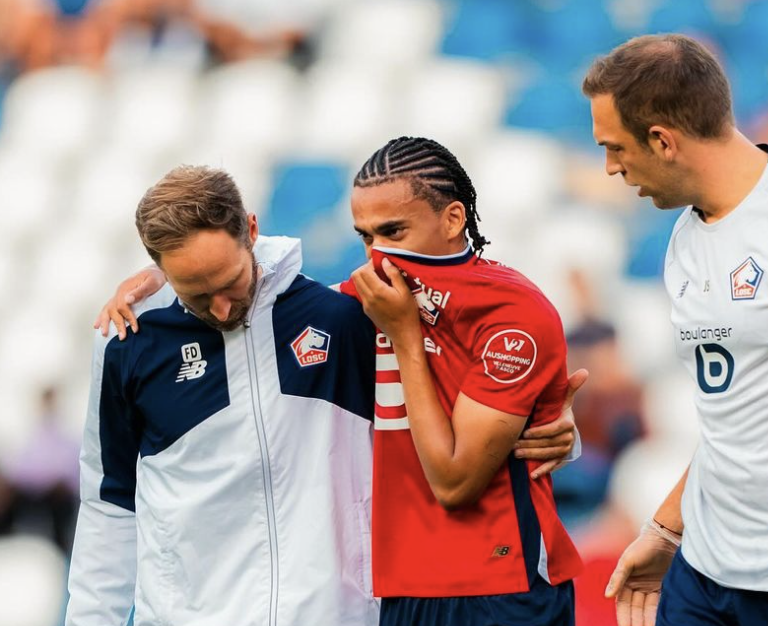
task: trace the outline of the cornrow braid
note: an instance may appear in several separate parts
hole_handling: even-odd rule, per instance
[[[445,147],[433,140],[424,138],[402,137],[392,140],[374,153],[362,167],[354,179],[354,186],[361,187],[375,186],[403,178],[409,179],[415,195],[429,202],[435,211],[440,211],[451,201],[459,201],[464,205],[466,212],[466,231],[472,243],[473,250],[479,255],[490,242],[480,234],[478,227],[479,217],[476,206],[476,192],[470,178],[455,156]]]

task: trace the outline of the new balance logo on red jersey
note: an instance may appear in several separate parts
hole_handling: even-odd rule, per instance
[[[202,377],[206,372],[207,361],[203,360],[199,344],[197,342],[189,344],[186,344],[181,347],[181,351],[183,362],[176,379],[177,383],[187,380],[192,380]]]
[[[509,555],[510,551],[510,546],[496,546],[493,551],[492,557],[504,557]]]

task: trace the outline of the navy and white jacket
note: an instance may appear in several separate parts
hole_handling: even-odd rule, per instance
[[[373,626],[378,623],[378,604],[372,596],[370,554],[371,445],[374,383],[374,329],[356,301],[300,276],[301,254],[297,239],[259,237],[255,252],[263,271],[247,325],[231,332],[218,332],[185,311],[168,285],[138,308],[141,332],[122,341],[97,335],[89,406],[81,459],[81,503],[70,575],[66,626],[124,626],[135,602],[135,626]]]

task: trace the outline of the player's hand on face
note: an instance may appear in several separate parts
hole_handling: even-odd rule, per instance
[[[352,278],[362,302],[364,311],[374,324],[394,342],[415,340],[422,341],[418,308],[413,296],[399,270],[385,257],[382,262],[382,268],[391,284],[381,279],[370,261],[353,272]]]
[[[135,334],[139,329],[137,319],[131,307],[159,290],[166,282],[165,275],[158,267],[148,267],[121,282],[112,298],[104,305],[94,323],[93,327],[101,330],[103,336],[107,337],[110,320],[115,324],[120,341],[127,337],[126,324],[130,325]]]
[[[560,417],[554,421],[542,426],[527,429],[515,445],[514,453],[516,458],[544,461],[531,474],[532,478],[536,479],[558,469],[564,465],[568,456],[573,449],[576,440],[574,415],[572,409],[574,395],[587,379],[589,373],[584,369],[580,369],[569,376],[567,394],[562,408]]]
[[[675,544],[669,541],[655,531],[647,522],[637,539],[624,551],[609,581],[605,594],[609,598],[616,597],[617,626],[654,626],[661,590],[662,581],[678,548]]]

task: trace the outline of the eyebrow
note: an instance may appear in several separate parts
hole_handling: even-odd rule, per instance
[[[616,143],[604,140],[602,140],[597,142],[597,146],[602,146],[610,148],[621,148],[621,145]]]
[[[391,220],[378,225],[373,229],[374,233],[379,234],[383,234],[394,229],[403,227],[406,223],[405,220]],[[370,233],[354,225],[354,230],[361,235],[369,235]]]
[[[214,293],[228,289],[234,285],[241,277],[245,270],[244,266],[237,275],[230,281],[215,291]],[[200,293],[184,294],[190,298],[195,298],[203,296],[209,296],[212,294],[208,292],[198,292]]]

